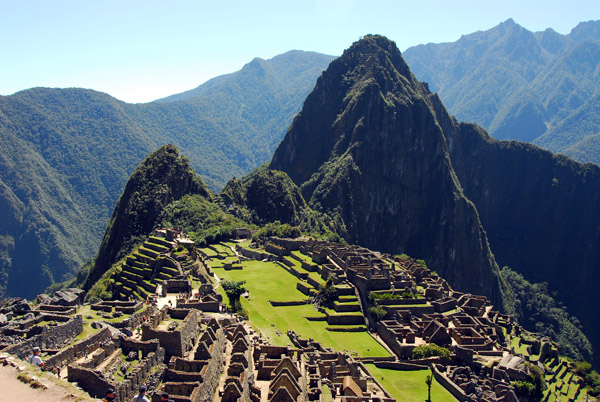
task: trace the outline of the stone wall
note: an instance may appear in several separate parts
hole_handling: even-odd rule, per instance
[[[303,238],[293,239],[289,238],[285,238],[271,237],[269,240],[273,243],[290,251],[298,250],[302,247],[307,244],[307,239]]]
[[[115,386],[112,384],[99,373],[87,368],[75,366],[69,366],[68,371],[68,382],[77,382],[82,389],[83,389],[93,397],[98,398],[104,397],[108,388],[113,388]],[[123,401],[123,399],[117,398],[117,401]],[[115,389],[116,393],[119,389]]]
[[[461,402],[469,402],[472,400],[464,392],[464,391],[439,371],[434,364],[432,367],[432,373],[438,383],[440,384],[447,390],[457,399]]]
[[[167,359],[173,356],[181,356],[188,352],[194,345],[194,343],[198,336],[200,329],[198,322],[198,310],[168,309],[169,315],[173,316],[174,318],[183,312],[188,312],[184,320],[179,325],[177,329],[173,331],[169,331],[157,330],[153,328],[148,324],[142,325],[142,340],[146,341],[153,339],[158,339],[161,345],[165,350]]]
[[[172,279],[164,282],[163,286],[166,288],[168,293],[188,292],[192,292],[192,285],[191,281],[187,280],[180,280]]]
[[[111,331],[107,328],[102,328],[100,331],[82,341],[77,343],[46,359],[45,364],[46,368],[50,369],[57,366],[63,366],[68,364],[80,357],[83,356],[86,350],[90,351],[98,348],[101,342],[108,342],[111,338]]]
[[[209,302],[193,301],[189,301],[185,302],[177,301],[177,307],[187,309],[195,309],[200,310],[204,312],[220,312],[220,303],[217,301]]]
[[[275,255],[257,251],[245,248],[238,245],[236,247],[236,251],[246,258],[252,259],[260,261],[265,259],[269,261],[277,261],[281,258]]]
[[[78,335],[83,332],[83,319],[81,315],[77,315],[64,324],[55,326],[45,326],[42,331],[43,343],[45,348],[62,348],[67,340],[74,338]]]
[[[204,382],[199,387],[198,399],[196,399],[196,402],[211,402],[220,378],[223,365],[223,353],[224,351],[226,338],[224,329],[220,328],[217,332],[217,338],[213,344],[212,356],[207,367],[205,368],[203,373],[204,377]]]
[[[270,242],[265,243],[265,251],[269,253],[274,254],[280,257],[288,256],[290,252],[286,249]]]
[[[37,311],[52,312],[58,314],[60,314],[71,315],[76,313],[77,308],[72,306],[50,305],[42,304],[37,307]]]
[[[77,382],[80,387],[94,397],[99,398],[105,396],[106,391],[109,387],[115,390],[116,397],[115,402],[122,402],[129,401],[132,397],[138,393],[139,388],[153,368],[162,362],[157,353],[151,352],[131,371],[127,373],[124,381],[119,383],[112,383],[99,372],[91,369],[76,365],[69,366],[68,371],[68,382]]]
[[[297,282],[296,288],[305,295],[308,296],[310,296],[310,290],[313,288],[309,286],[303,281],[298,281],[300,282]]]
[[[34,336],[21,343],[8,346],[0,352],[12,354],[23,360],[27,360],[32,353],[33,347],[39,347],[42,349],[53,349],[64,346],[66,342],[80,334],[83,330],[83,320],[81,314],[71,318],[65,324],[54,326],[46,326],[42,328],[42,333]],[[64,319],[66,316],[59,316]]]
[[[358,313],[354,315],[327,315],[327,323],[330,325],[365,325],[365,318],[360,314]]]

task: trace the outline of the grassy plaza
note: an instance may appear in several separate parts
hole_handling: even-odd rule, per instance
[[[360,356],[389,356],[388,351],[366,332],[337,332],[325,330],[328,325],[326,321],[310,321],[303,317],[323,317],[324,315],[315,310],[312,304],[308,304],[297,306],[289,306],[273,307],[268,300],[281,301],[294,301],[307,300],[306,296],[296,289],[297,278],[273,262],[244,261],[242,270],[231,270],[227,271],[222,268],[213,268],[218,277],[227,280],[246,281],[245,287],[249,292],[249,298],[242,298],[242,306],[248,311],[249,319],[274,345],[287,345],[290,341],[286,334],[288,329],[293,330],[303,338],[313,338],[327,347],[331,347],[337,350],[353,352]]]

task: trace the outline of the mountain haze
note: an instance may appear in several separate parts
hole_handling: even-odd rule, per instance
[[[309,52],[292,51],[271,60],[255,59],[237,73],[218,78],[208,83],[203,95],[182,101],[162,103],[128,104],[96,91],[75,88],[63,89],[35,88],[0,98],[0,200],[2,224],[0,228],[0,295],[35,296],[52,283],[68,279],[97,250],[111,213],[129,175],[146,156],[163,144],[174,144],[190,158],[190,163],[211,189],[218,190],[233,176],[241,176],[268,160],[319,74],[333,57]],[[31,283],[30,277],[39,277],[38,281]]]
[[[600,21],[582,22],[567,35],[562,35],[550,29],[540,32],[530,32],[510,19],[489,30],[465,35],[456,42],[415,46],[406,50],[404,56],[416,76],[421,80],[427,81],[434,92],[438,92],[451,113],[461,120],[476,123],[487,129],[497,139],[514,139],[533,143],[555,152],[563,153],[583,162],[600,163],[600,148],[588,148],[595,143],[587,138],[600,133],[600,120],[598,109],[594,109],[600,90],[600,71],[597,67],[600,63]],[[584,125],[577,122],[583,113],[588,117]]]

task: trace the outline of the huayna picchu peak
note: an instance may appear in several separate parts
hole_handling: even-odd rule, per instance
[[[370,35],[353,44],[339,59],[334,60],[320,78],[274,155],[270,167],[287,173],[301,189],[303,196],[314,209],[326,212],[340,212],[348,233],[346,241],[393,253],[406,253],[430,261],[452,285],[465,291],[479,291],[499,303],[501,298],[497,267],[475,207],[464,195],[452,167],[445,138],[426,85],[418,82],[410,71],[393,42],[381,36]]]

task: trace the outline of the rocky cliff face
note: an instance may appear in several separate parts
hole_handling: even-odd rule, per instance
[[[127,183],[124,191],[118,201],[109,223],[93,267],[89,274],[84,287],[87,290],[121,257],[137,242],[151,232],[165,206],[187,194],[200,194],[206,197],[210,197],[210,193],[202,181],[191,168],[188,160],[179,154],[178,150],[172,145],[165,145],[147,157],[135,170]]]
[[[445,137],[427,86],[416,81],[394,43],[382,37],[369,35],[352,46],[323,73],[274,155],[270,167],[287,173],[301,189],[303,196],[313,208],[330,214],[339,213],[347,228],[349,242],[392,253],[404,253],[422,258],[458,289],[485,294],[497,303],[501,300],[497,267],[489,248],[486,236],[474,205],[465,197],[451,164]],[[442,118],[452,122],[446,113]]]
[[[598,296],[597,285],[600,281],[600,191],[600,167],[590,164],[580,164],[560,155],[555,155],[531,145],[512,141],[498,141],[490,137],[479,127],[468,124],[459,124],[456,129],[446,131],[453,164],[465,193],[476,205],[496,257],[500,264],[509,266],[533,282],[547,282],[551,290],[558,293],[556,298],[564,303],[572,314],[576,315],[583,325],[584,331],[597,351],[600,346],[600,325],[597,320],[598,314]],[[600,363],[596,352],[595,364]]]

